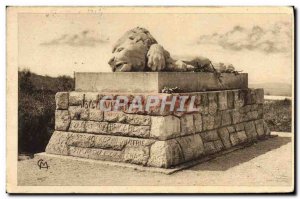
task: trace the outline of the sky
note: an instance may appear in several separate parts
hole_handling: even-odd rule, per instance
[[[112,47],[116,40],[129,30],[137,26],[146,28],[165,49],[169,51],[172,57],[183,58],[198,56],[204,56],[215,62],[232,63],[238,71],[248,72],[249,83],[262,83],[269,82],[292,83],[292,20],[291,15],[285,14],[172,14],[137,13],[133,14],[128,13],[66,14],[32,14],[26,13],[18,15],[18,61],[20,69],[26,68],[38,74],[53,76],[66,75],[73,76],[73,71],[80,72],[111,72],[108,62],[111,55]]]

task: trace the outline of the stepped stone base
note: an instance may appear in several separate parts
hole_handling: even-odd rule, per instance
[[[97,104],[104,93],[94,92],[61,92],[56,95],[55,130],[46,148],[46,153],[53,154],[99,160],[128,163],[152,167],[169,168],[191,161],[200,159],[235,147],[253,143],[260,139],[269,138],[270,132],[263,119],[263,89],[240,89],[234,90],[199,92],[184,94],[156,94],[157,96],[170,98],[175,95],[183,95],[196,96],[195,106],[200,110],[191,112],[179,112],[167,110],[161,113],[154,107],[151,111],[137,110],[129,112],[127,108],[117,111],[103,112],[97,109]],[[120,94],[109,93],[114,98],[106,101],[108,105],[112,105],[114,101]],[[146,98],[149,94],[138,95],[142,98]],[[128,105],[133,102],[129,100]],[[133,97],[138,94],[129,96]]]
[[[97,164],[112,166],[116,166],[128,168],[131,168],[135,170],[143,171],[147,171],[166,174],[172,174],[174,173],[194,166],[211,160],[215,158],[244,148],[250,146],[249,144],[241,144],[219,152],[209,155],[203,156],[197,159],[191,161],[185,162],[181,164],[167,168],[159,167],[153,167],[136,164],[127,163],[123,162],[116,162],[104,160],[105,161],[101,160],[97,159],[98,160],[92,159],[79,157],[71,156],[59,155],[51,154],[43,152],[44,153],[38,153],[33,156],[37,158],[38,159],[42,159],[47,161],[55,158],[69,160],[75,160],[85,162],[89,162]],[[270,136],[270,138],[274,137],[275,136]]]

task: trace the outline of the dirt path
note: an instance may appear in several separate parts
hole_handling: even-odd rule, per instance
[[[37,165],[37,159],[26,160],[18,162],[18,184],[21,185],[112,185],[169,185],[224,185],[237,185],[242,186],[246,185],[267,186],[284,186],[292,184],[292,170],[293,166],[292,161],[293,157],[292,150],[291,133],[280,133],[278,137],[261,142],[242,150],[239,150],[193,167],[170,175],[145,171],[137,171],[130,168],[115,167],[89,163],[80,161],[55,159],[48,161],[50,167],[48,170],[44,169],[39,169]]]

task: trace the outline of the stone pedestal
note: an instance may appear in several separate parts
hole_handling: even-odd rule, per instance
[[[189,112],[179,112],[167,109],[163,112],[159,112],[160,104],[149,111],[141,110],[128,111],[131,101],[129,101],[127,106],[121,110],[104,112],[98,109],[97,103],[107,92],[98,91],[88,92],[61,92],[56,94],[55,130],[46,149],[46,153],[108,161],[132,163],[145,166],[169,168],[225,150],[235,146],[253,143],[257,140],[267,138],[270,132],[263,119],[263,89],[241,89],[172,94],[155,93],[159,98],[166,97],[170,99],[174,96],[187,95],[191,97],[195,95],[195,105],[198,110]],[[117,97],[124,94],[117,92],[109,92],[113,98],[107,101],[108,106],[113,104]],[[131,99],[138,95],[144,100],[150,93],[132,93],[125,94]],[[78,84],[81,80],[76,79],[76,89],[83,87]],[[120,73],[119,74],[125,75],[128,73]]]
[[[164,87],[175,88],[173,87],[178,87],[186,92],[209,91],[215,90],[244,89],[248,88],[248,74],[244,73],[239,74],[227,73],[223,73],[221,77],[217,78],[213,73],[181,72],[117,72],[113,73],[75,73],[75,91],[87,91],[110,92],[144,93],[160,93]]]

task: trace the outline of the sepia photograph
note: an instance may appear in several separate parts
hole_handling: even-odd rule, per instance
[[[294,7],[75,7],[20,7],[8,6],[6,10],[7,102],[7,144],[6,189],[8,193],[291,193],[295,190],[294,132]]]

